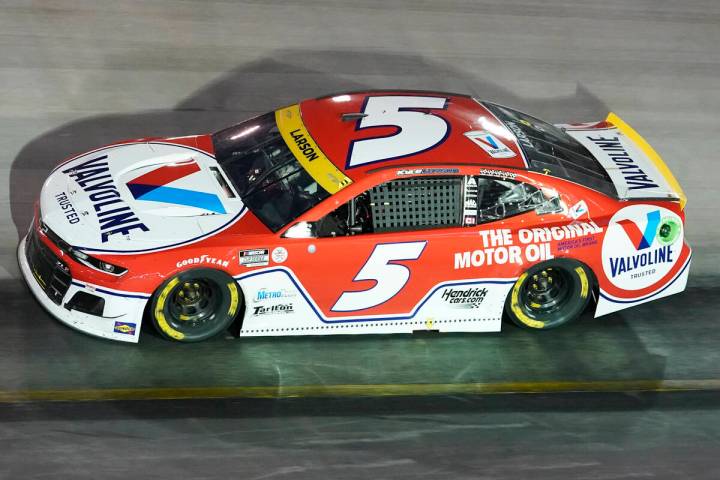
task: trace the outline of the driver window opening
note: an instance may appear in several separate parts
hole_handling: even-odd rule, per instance
[[[378,185],[360,195],[317,222],[317,235],[322,237],[351,235],[367,233],[382,233],[457,226],[461,223],[462,206],[460,201],[463,181],[463,177],[433,178],[412,178],[395,180]]]
[[[546,204],[548,200],[541,190],[531,185],[508,179],[477,176],[458,177],[425,177],[394,180],[374,187],[341,206],[314,224],[314,234],[318,237],[330,237],[362,234],[407,231],[447,227],[472,226],[498,220],[530,211]]]
[[[463,208],[463,225],[470,226],[496,221],[533,210],[547,202],[546,198],[540,189],[532,185],[508,179],[468,176],[465,181]]]

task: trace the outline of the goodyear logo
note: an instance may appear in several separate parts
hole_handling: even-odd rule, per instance
[[[113,331],[117,333],[125,334],[130,335],[134,335],[136,330],[136,324],[127,322],[120,322],[116,321],[114,324],[114,328]]]
[[[276,121],[279,130],[286,144],[301,165],[316,182],[330,194],[334,194],[353,182],[326,157],[312,138],[302,122],[299,105],[296,104],[276,111]]]

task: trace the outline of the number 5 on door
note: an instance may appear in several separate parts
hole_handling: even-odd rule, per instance
[[[331,310],[338,312],[347,312],[368,309],[379,305],[389,300],[403,289],[410,277],[410,270],[404,265],[389,262],[404,260],[418,260],[428,242],[425,241],[377,244],[367,261],[355,277],[354,281],[372,280],[377,281],[375,285],[369,289],[362,291],[349,291],[343,292]]]

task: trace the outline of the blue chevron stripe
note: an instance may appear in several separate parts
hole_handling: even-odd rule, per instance
[[[162,186],[155,186],[135,184],[129,184],[128,186],[136,199],[141,200],[175,204],[200,208],[221,214],[227,213],[222,203],[217,195],[208,193],[184,189]]]

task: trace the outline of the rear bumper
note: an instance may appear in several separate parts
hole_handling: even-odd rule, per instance
[[[687,251],[687,256],[676,274],[666,283],[655,290],[654,292],[633,298],[617,297],[600,287],[598,301],[595,313],[595,317],[599,317],[605,315],[682,292],[686,289],[692,257],[690,246],[685,243],[683,248]]]
[[[47,281],[44,287],[33,272],[27,253],[28,236],[19,243],[17,254],[21,272],[32,293],[44,308],[61,322],[75,329],[94,336],[124,342],[137,343],[139,339],[142,317],[149,295],[116,291],[79,281],[67,275],[67,288],[59,282],[58,288],[48,288]],[[69,303],[79,291],[103,299],[104,306],[102,315],[93,315],[69,308]]]

